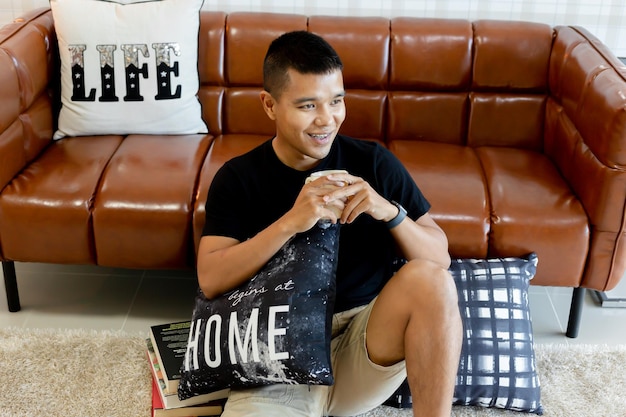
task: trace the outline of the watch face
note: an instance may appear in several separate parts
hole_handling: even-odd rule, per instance
[[[394,201],[391,202],[398,208],[400,212],[407,213],[407,210],[399,203],[394,200]]]

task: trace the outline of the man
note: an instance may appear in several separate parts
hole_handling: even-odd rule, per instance
[[[333,328],[332,355],[335,383],[332,387],[279,385],[232,392],[223,416],[289,416],[352,415],[365,412],[383,403],[408,376],[416,416],[449,416],[461,344],[461,326],[454,282],[447,271],[450,262],[445,235],[428,213],[430,206],[399,161],[382,146],[337,134],[346,114],[341,60],[329,44],[318,36],[301,31],[283,34],[270,45],[264,63],[264,90],[260,97],[265,112],[276,124],[276,136],[248,153],[226,163],[213,180],[206,204],[207,220],[198,255],[199,286],[208,298],[216,297],[235,288],[255,275],[293,235],[310,230],[321,218],[341,223],[337,279],[337,295]],[[339,168],[348,172],[324,176],[305,185],[305,180],[313,171]],[[396,272],[395,260],[399,257],[409,260]]]

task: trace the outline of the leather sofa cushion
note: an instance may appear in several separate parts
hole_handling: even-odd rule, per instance
[[[579,280],[587,257],[590,234],[587,216],[582,206],[567,184],[562,178],[551,161],[542,153],[499,147],[483,147],[475,149],[484,169],[492,211],[489,255],[498,257],[513,253],[519,256],[534,251],[539,255],[539,262],[535,283],[543,285],[566,286],[574,276]],[[541,259],[560,260],[557,262],[541,262]]]
[[[175,268],[184,265],[193,265],[194,251],[191,240],[191,220],[196,188],[200,169],[213,137],[205,135],[166,136],[133,135],[126,137],[112,158],[103,176],[93,209],[93,229],[98,265],[135,268]]]
[[[449,250],[455,257],[478,258],[509,256],[521,256],[534,251],[539,255],[539,259],[560,259],[559,262],[539,262],[535,283],[543,285],[566,285],[574,276],[579,279],[585,263],[590,233],[587,216],[580,203],[553,165],[543,154],[532,151],[502,147],[473,147],[413,141],[393,141],[389,147],[405,165],[432,205],[431,214],[447,234],[450,244]]]
[[[96,259],[91,228],[91,211],[102,174],[108,162],[122,141],[122,136],[97,136],[91,137],[69,138],[65,140],[52,143],[43,154],[16,177],[0,194],[0,229],[5,257],[25,261],[76,264],[96,264]]]
[[[449,251],[456,257],[473,258],[485,258],[488,253],[488,238],[490,219],[489,197],[486,188],[483,171],[476,153],[470,147],[420,141],[393,141],[389,149],[400,159],[431,204],[431,215],[447,234],[449,242]]]

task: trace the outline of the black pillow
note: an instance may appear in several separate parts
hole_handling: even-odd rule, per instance
[[[291,384],[330,385],[334,382],[331,368],[330,349],[332,318],[334,304],[339,225],[314,226],[310,231],[297,235],[282,248],[253,279],[236,289],[216,299],[208,300],[199,290],[193,314],[187,350],[182,367],[178,395],[181,400],[227,388],[244,388],[278,383]]]
[[[528,301],[529,282],[535,275],[538,260],[536,254],[532,253],[525,258],[453,259],[450,270],[457,287],[460,310],[464,328],[464,336],[454,395],[453,405],[471,405],[534,413],[541,415],[543,411],[540,400],[540,386],[536,368],[532,326]],[[384,404],[401,408],[410,407],[412,402],[406,381]]]

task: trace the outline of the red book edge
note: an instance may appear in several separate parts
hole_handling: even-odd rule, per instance
[[[159,388],[155,379],[153,375],[152,378],[152,417],[154,417],[155,413],[154,412],[155,409],[163,409],[164,407],[160,396],[159,389]]]

